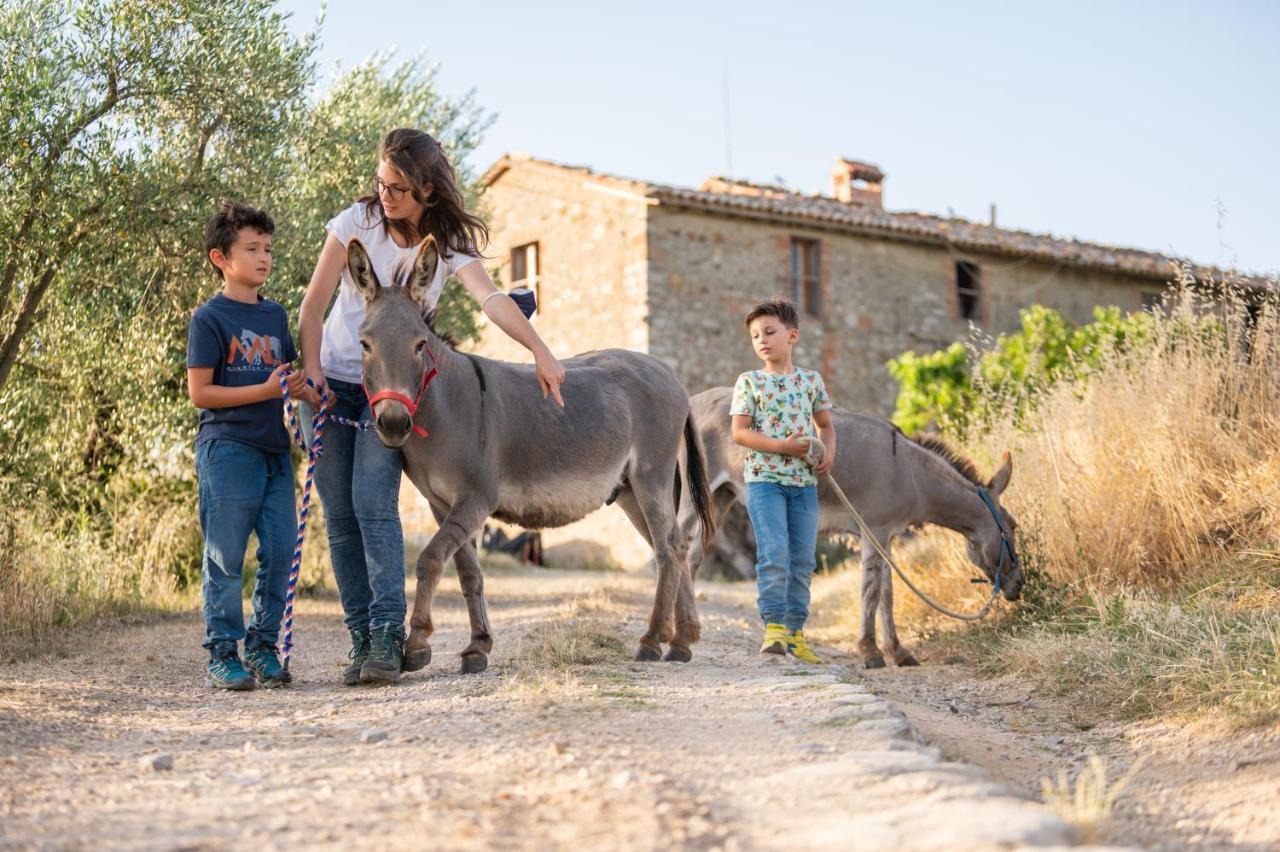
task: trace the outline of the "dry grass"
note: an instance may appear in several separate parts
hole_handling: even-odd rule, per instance
[[[989,586],[976,586],[968,581],[980,572],[968,563],[964,555],[963,539],[957,534],[931,527],[908,539],[895,539],[891,551],[899,565],[925,593],[954,608],[970,612],[979,610],[991,590]],[[842,570],[816,575],[813,582],[813,614],[806,633],[818,641],[852,646],[858,641],[861,572],[855,559]],[[910,628],[913,637],[931,637],[955,623],[926,605],[895,578],[894,610],[897,623]]]
[[[1007,448],[1015,457],[1015,477],[1008,501],[1031,538],[1040,567],[1052,582],[1113,589],[1127,585],[1169,588],[1199,573],[1214,572],[1243,548],[1272,547],[1278,539],[1276,507],[1280,505],[1280,341],[1276,303],[1267,302],[1251,329],[1245,306],[1230,295],[1216,308],[1202,292],[1185,286],[1169,293],[1167,316],[1157,316],[1151,344],[1129,352],[1112,352],[1098,372],[1080,383],[1053,387],[1024,425],[1007,422],[969,441],[974,453],[990,461]]]
[[[16,510],[11,507],[0,513],[0,660],[9,660],[35,652],[57,631],[108,616],[129,612],[170,609],[188,600],[171,573],[158,569],[157,553],[175,533],[167,517],[158,518],[154,534],[135,549],[104,546],[96,530],[56,532],[52,521],[37,510]]]
[[[6,505],[0,497],[0,661],[26,656],[48,644],[57,631],[104,618],[128,614],[199,608],[202,541],[195,498],[186,482],[165,480],[139,481],[120,476],[105,487],[99,516],[70,518],[43,507]],[[313,499],[298,588],[300,596],[327,588],[331,572],[321,506]],[[256,538],[247,544],[244,569],[246,596],[251,592],[256,567]]]
[[[1030,576],[1021,606],[991,624],[970,628],[946,623],[897,584],[898,621],[917,639],[933,640],[933,656],[958,655],[998,674],[1017,673],[1048,691],[1069,696],[1080,717],[1145,715],[1169,710],[1230,709],[1256,720],[1280,717],[1280,399],[1280,317],[1273,299],[1252,314],[1231,295],[1212,301],[1183,282],[1167,296],[1167,315],[1157,316],[1151,345],[1107,355],[1101,368],[1081,382],[1051,387],[1028,418],[1015,425],[1013,417],[966,441],[966,450],[987,467],[1007,448],[1014,457],[1014,477],[1004,502],[1021,524],[1019,545]],[[955,534],[932,530],[901,550],[903,566],[929,592],[954,608],[977,609],[982,594],[966,581],[973,574]],[[814,635],[840,642],[857,636],[857,573],[848,571],[814,587],[820,609],[839,611],[843,617],[818,625]]]
[[[1042,794],[1045,804],[1056,814],[1080,830],[1083,842],[1090,843],[1096,840],[1100,829],[1109,818],[1116,801],[1141,768],[1142,760],[1137,761],[1119,780],[1109,784],[1106,760],[1091,754],[1086,764],[1077,775],[1073,785],[1069,779],[1066,770],[1062,770],[1055,781],[1044,777],[1041,782]]]
[[[520,639],[504,672],[503,692],[509,695],[549,704],[593,699],[601,696],[631,698],[625,687],[610,682],[610,674],[600,666],[625,663],[629,658],[625,641],[601,619],[601,615],[619,611],[619,605],[606,590],[596,590],[588,594],[576,596],[563,604],[556,618],[534,628]],[[626,694],[611,695],[610,689],[620,689]]]

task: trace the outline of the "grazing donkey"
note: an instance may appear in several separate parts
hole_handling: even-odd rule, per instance
[[[888,421],[835,408],[832,413],[837,435],[837,457],[832,474],[872,532],[889,553],[891,537],[916,524],[931,523],[960,532],[966,539],[969,559],[992,580],[999,565],[1003,594],[1009,601],[1018,599],[1023,581],[1021,570],[1006,559],[1003,536],[993,514],[981,498],[978,489],[986,488],[1012,537],[1017,522],[998,502],[1010,479],[1012,464],[1007,452],[999,471],[986,483],[978,476],[975,466],[935,438],[909,439]],[[743,476],[744,448],[732,442],[730,407],[732,388],[718,387],[693,396],[690,404],[702,438],[717,515],[723,517],[736,501],[746,504]],[[879,608],[887,649],[898,667],[919,665],[913,655],[899,642],[893,617],[891,569],[868,540],[862,541],[861,637],[857,649],[867,669],[886,665],[875,639],[875,613]],[[824,532],[859,532],[855,521],[841,505],[824,477],[819,483],[820,527]],[[703,559],[706,545],[694,542],[688,561],[695,574]],[[682,506],[681,521],[687,530],[695,521],[694,506]]]
[[[659,574],[648,631],[641,637],[636,660],[688,661],[700,631],[684,534],[675,519],[681,493],[679,463],[683,457],[692,509],[707,539],[715,533],[703,458],[685,390],[668,365],[648,355],[622,350],[595,351],[566,360],[565,408],[549,403],[540,392],[534,368],[457,353],[434,334],[422,317],[422,304],[439,263],[436,243],[428,236],[387,288],[380,285],[363,245],[354,238],[348,246],[348,271],[367,303],[360,332],[365,388],[371,399],[376,432],[386,446],[403,448],[406,474],[426,498],[440,528],[417,558],[415,598],[402,668],[410,672],[424,667],[431,659],[432,598],[447,559],[453,557],[468,609],[472,639],[461,655],[463,673],[484,671],[492,642],[474,538],[489,516],[532,529],[566,525],[615,500],[654,549]],[[670,643],[664,658],[659,643]]]

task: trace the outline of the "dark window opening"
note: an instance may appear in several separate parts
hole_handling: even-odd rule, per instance
[[[1163,292],[1146,291],[1141,294],[1141,304],[1144,311],[1152,312],[1163,309]]]
[[[955,265],[955,273],[958,315],[959,319],[980,322],[982,317],[981,290],[981,278],[979,265],[968,261],[958,261]]]
[[[819,239],[792,238],[790,254],[790,288],[792,301],[808,315],[816,317],[821,315],[822,307],[822,288],[820,264],[821,246]]]

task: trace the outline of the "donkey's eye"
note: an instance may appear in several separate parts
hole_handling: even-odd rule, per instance
[[[421,340],[416,343],[415,349],[415,354],[420,355],[423,353],[426,347],[426,340]]]
[[[370,352],[371,348],[367,340],[362,339],[360,342],[361,347],[364,352]]]

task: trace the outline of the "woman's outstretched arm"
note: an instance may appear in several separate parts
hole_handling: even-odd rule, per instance
[[[457,275],[470,294],[482,305],[486,315],[510,337],[530,351],[533,355],[544,398],[549,394],[562,408],[564,404],[560,389],[565,379],[565,370],[512,299],[497,289],[482,262],[473,262],[459,269]],[[496,293],[500,294],[494,298],[488,298]]]

